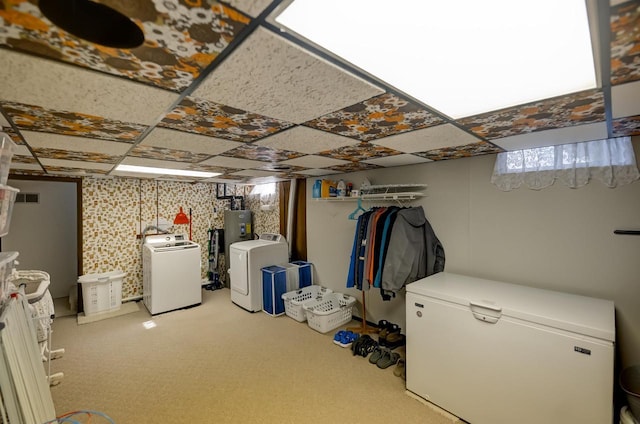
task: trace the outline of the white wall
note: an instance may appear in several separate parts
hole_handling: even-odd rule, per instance
[[[40,193],[40,203],[15,203],[13,211],[9,234],[2,238],[2,251],[19,251],[19,270],[40,270],[49,273],[51,278],[50,293],[55,298],[68,296],[70,288],[77,283],[77,201],[76,184],[71,182],[14,180],[9,179],[8,185],[19,189],[23,193]]]
[[[444,246],[446,257],[446,271],[612,300],[616,303],[617,341],[623,366],[640,362],[640,236],[613,235],[613,230],[623,228],[640,229],[640,181],[613,190],[595,181],[580,189],[570,189],[559,183],[540,191],[523,188],[510,192],[501,192],[489,182],[496,156],[484,156],[333,176],[332,180],[342,178],[358,187],[366,176],[373,184],[428,183],[427,197],[411,204],[424,206],[427,217]],[[346,279],[355,226],[347,217],[356,206],[355,202],[324,202],[311,199],[313,179],[307,179],[308,204],[307,213],[308,260],[316,265],[317,283],[361,299],[361,292],[346,288]],[[404,292],[391,302],[382,302],[378,290],[367,294],[367,319],[375,323],[382,318],[398,323],[404,328],[405,320]],[[640,140],[636,139],[633,146],[640,152]]]

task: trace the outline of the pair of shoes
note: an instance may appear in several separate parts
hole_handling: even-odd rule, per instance
[[[400,356],[398,353],[394,352],[387,348],[380,348],[379,351],[380,353],[375,363],[377,367],[381,369],[385,369],[391,366],[396,364],[400,360]]]
[[[402,358],[400,358],[396,364],[396,367],[395,367],[393,372],[395,376],[400,377],[404,380],[406,380],[406,359]]]
[[[378,324],[380,330],[378,340],[380,345],[393,349],[402,346],[406,343],[405,336],[401,334],[401,328],[397,324],[391,323],[385,320],[381,320]]]
[[[344,348],[350,347],[354,341],[358,339],[359,335],[350,331],[340,330],[334,336],[333,342],[338,345]]]
[[[362,335],[353,343],[351,347],[353,355],[358,355],[366,357],[378,347],[378,343],[374,340],[368,335]]]

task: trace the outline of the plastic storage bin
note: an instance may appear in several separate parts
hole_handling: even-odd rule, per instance
[[[295,288],[301,288],[313,285],[313,272],[312,263],[304,261],[293,261],[289,263],[297,268],[297,277],[298,283]]]
[[[321,300],[326,295],[332,293],[331,289],[316,285],[311,285],[297,290],[288,292],[282,295],[282,298],[284,302],[286,315],[295,320],[301,322],[307,321],[306,314],[303,308],[304,304],[313,300]]]
[[[10,225],[13,208],[17,194],[20,191],[16,188],[3,185],[0,185],[0,237],[4,236],[8,234]]]
[[[5,301],[9,294],[8,290],[10,279],[14,266],[14,262],[20,253],[16,252],[1,252],[0,255],[0,305]]]
[[[286,291],[287,279],[287,275],[286,268],[274,265],[262,268],[263,304],[262,310],[266,313],[273,316],[278,316],[285,313],[284,303],[281,297]]]
[[[6,133],[0,132],[0,185],[6,185],[7,183],[10,166],[13,154],[16,149],[16,145]]]
[[[82,287],[83,303],[85,315],[89,315],[117,310],[121,307],[122,285],[122,281],[126,273],[118,270],[110,272],[97,274],[88,274],[81,276],[78,280]]]
[[[626,395],[630,410],[635,419],[640,421],[640,365],[634,365],[623,370],[620,376],[620,385]]]
[[[351,321],[353,306],[356,301],[354,297],[340,293],[331,293],[318,300],[314,300],[302,305],[305,311],[308,325],[313,329],[322,333],[326,333]]]

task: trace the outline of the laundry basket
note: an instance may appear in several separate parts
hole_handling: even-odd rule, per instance
[[[354,297],[340,293],[331,293],[320,299],[313,300],[302,305],[305,311],[308,325],[313,329],[322,333],[326,333],[351,321],[352,317],[352,310],[356,300]]]
[[[640,365],[635,365],[624,369],[620,376],[620,385],[626,395],[627,400],[629,404],[629,409],[636,420],[640,420]]]
[[[333,292],[331,289],[317,285],[311,285],[298,290],[291,291],[283,294],[282,297],[285,307],[285,314],[296,321],[303,322],[307,320],[303,306],[304,304],[313,300],[322,299],[324,296]]]
[[[31,312],[36,324],[36,330],[37,340],[40,346],[43,355],[47,348],[47,343],[51,329],[51,325],[55,314],[53,299],[48,289],[50,284],[50,277],[47,272],[34,270],[17,270],[8,278],[9,282],[17,288],[24,284],[25,295],[29,305]]]

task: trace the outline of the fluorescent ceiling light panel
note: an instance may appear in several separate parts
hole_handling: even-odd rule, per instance
[[[150,167],[130,165],[125,165],[121,164],[116,167],[114,171],[129,172],[162,175],[175,175],[192,177],[203,178],[209,178],[221,175],[221,173],[207,172],[187,170]]]
[[[407,0],[393,4],[380,0],[295,0],[274,20],[287,31],[292,31],[420,101],[453,118],[464,117],[597,87],[596,76],[585,0],[538,0],[534,2],[522,2],[510,0],[469,0],[443,1]]]

